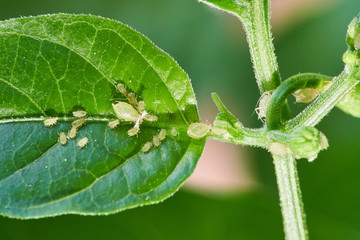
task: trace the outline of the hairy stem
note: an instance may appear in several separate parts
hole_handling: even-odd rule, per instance
[[[280,83],[280,76],[273,45],[270,27],[269,11],[270,1],[259,0],[255,0],[250,3],[250,9],[248,17],[243,19],[244,30],[246,31],[252,59],[255,73],[258,85],[261,92],[269,91],[275,89]]]
[[[308,234],[303,206],[296,165],[296,160],[292,154],[289,154],[284,157],[273,155],[275,168],[277,179],[278,186],[280,197],[280,201],[283,218],[285,237],[286,240],[304,240],[308,239]]]

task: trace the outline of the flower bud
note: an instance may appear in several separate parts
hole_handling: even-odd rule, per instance
[[[325,136],[319,132],[316,128],[308,126],[300,127],[295,130],[295,131],[291,133],[287,141],[287,143],[292,152],[300,158],[314,159],[320,151],[326,148],[328,144]]]

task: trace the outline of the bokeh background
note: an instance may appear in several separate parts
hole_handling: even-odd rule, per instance
[[[161,204],[143,207],[108,216],[89,217],[79,216],[65,216],[36,220],[17,220],[0,217],[0,239],[99,239],[170,240],[185,239],[190,240],[257,239],[276,240],[284,238],[275,176],[270,155],[262,150],[209,141],[194,174],[180,191]],[[240,22],[234,17],[212,9],[194,0],[13,0],[0,2],[0,20],[24,16],[52,13],[89,13],[115,19],[127,24],[138,30],[175,58],[190,76],[199,102],[200,111],[203,121],[211,123],[214,119],[217,110],[209,94],[215,90],[234,114],[248,127],[260,127],[261,123],[254,112],[259,95],[252,68],[246,41]],[[330,143],[330,149],[322,152],[312,164],[302,159],[297,162],[311,239],[326,240],[351,240],[360,238],[360,121],[334,109],[319,125],[319,129],[325,133]],[[346,48],[345,37],[347,26],[353,17],[360,12],[360,0],[272,0],[272,17],[275,46],[281,73],[283,79],[300,72],[317,72],[330,75],[338,75],[343,67],[341,57]]]

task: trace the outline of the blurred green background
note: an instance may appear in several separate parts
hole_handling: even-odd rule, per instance
[[[213,91],[218,92],[232,112],[247,126],[254,127],[261,126],[254,111],[259,95],[255,81],[247,46],[241,25],[236,18],[211,9],[195,0],[64,0],[60,1],[48,0],[14,0],[1,2],[0,19],[59,12],[74,13],[88,13],[116,19],[133,27],[148,37],[160,47],[173,56],[189,75],[198,98],[201,116],[216,111],[209,94]],[[192,190],[181,190],[172,197],[161,204],[143,207],[108,216],[89,217],[77,216],[65,216],[36,220],[17,220],[0,217],[0,239],[149,239],[204,239],[208,240],[237,239],[283,239],[282,223],[278,201],[278,194],[272,162],[268,153],[262,150],[239,147],[241,151],[247,151],[253,172],[257,177],[257,186],[243,191],[237,191],[231,194],[204,194],[200,191]],[[319,129],[325,133],[329,139],[330,147],[327,151],[321,153],[313,164],[301,159],[298,163],[300,180],[311,239],[335,240],[360,239],[360,119],[355,119],[336,109],[319,124]],[[338,75],[343,67],[341,57],[346,48],[344,40],[347,26],[353,17],[360,12],[360,0],[339,0],[333,3],[325,1],[313,11],[313,1],[307,1],[308,8],[295,7],[290,14],[283,14],[290,10],[289,6],[274,10],[274,41],[281,74],[283,79],[300,72],[316,72],[332,75]],[[283,6],[285,0],[278,0],[277,6]]]

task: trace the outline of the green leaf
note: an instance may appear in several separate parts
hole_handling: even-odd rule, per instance
[[[35,218],[69,213],[86,214],[107,214],[142,205],[159,202],[174,193],[192,172],[203,149],[205,140],[190,139],[186,133],[187,126],[192,122],[199,122],[195,97],[188,77],[172,58],[158,48],[146,38],[122,23],[94,16],[57,14],[0,21],[0,118],[0,214],[12,217],[25,218]],[[116,83],[121,83],[140,100],[146,102],[145,110],[159,118],[156,122],[143,121],[138,136],[129,137],[127,131],[135,125],[130,122],[123,122],[113,130],[107,126],[108,122],[116,119],[112,106],[115,100],[128,101],[115,89]],[[61,145],[58,140],[60,131],[68,132],[74,119],[71,112],[84,109],[87,113],[86,125],[80,128],[76,139],[69,139],[66,145]],[[159,147],[153,146],[146,154],[141,150],[146,142],[151,142],[161,129],[168,129],[166,139],[162,141]],[[58,117],[58,123],[52,128],[44,127],[43,119],[49,117]],[[85,148],[78,148],[77,141],[86,136],[90,140]],[[174,126],[180,134],[176,136],[171,135],[170,131]]]

